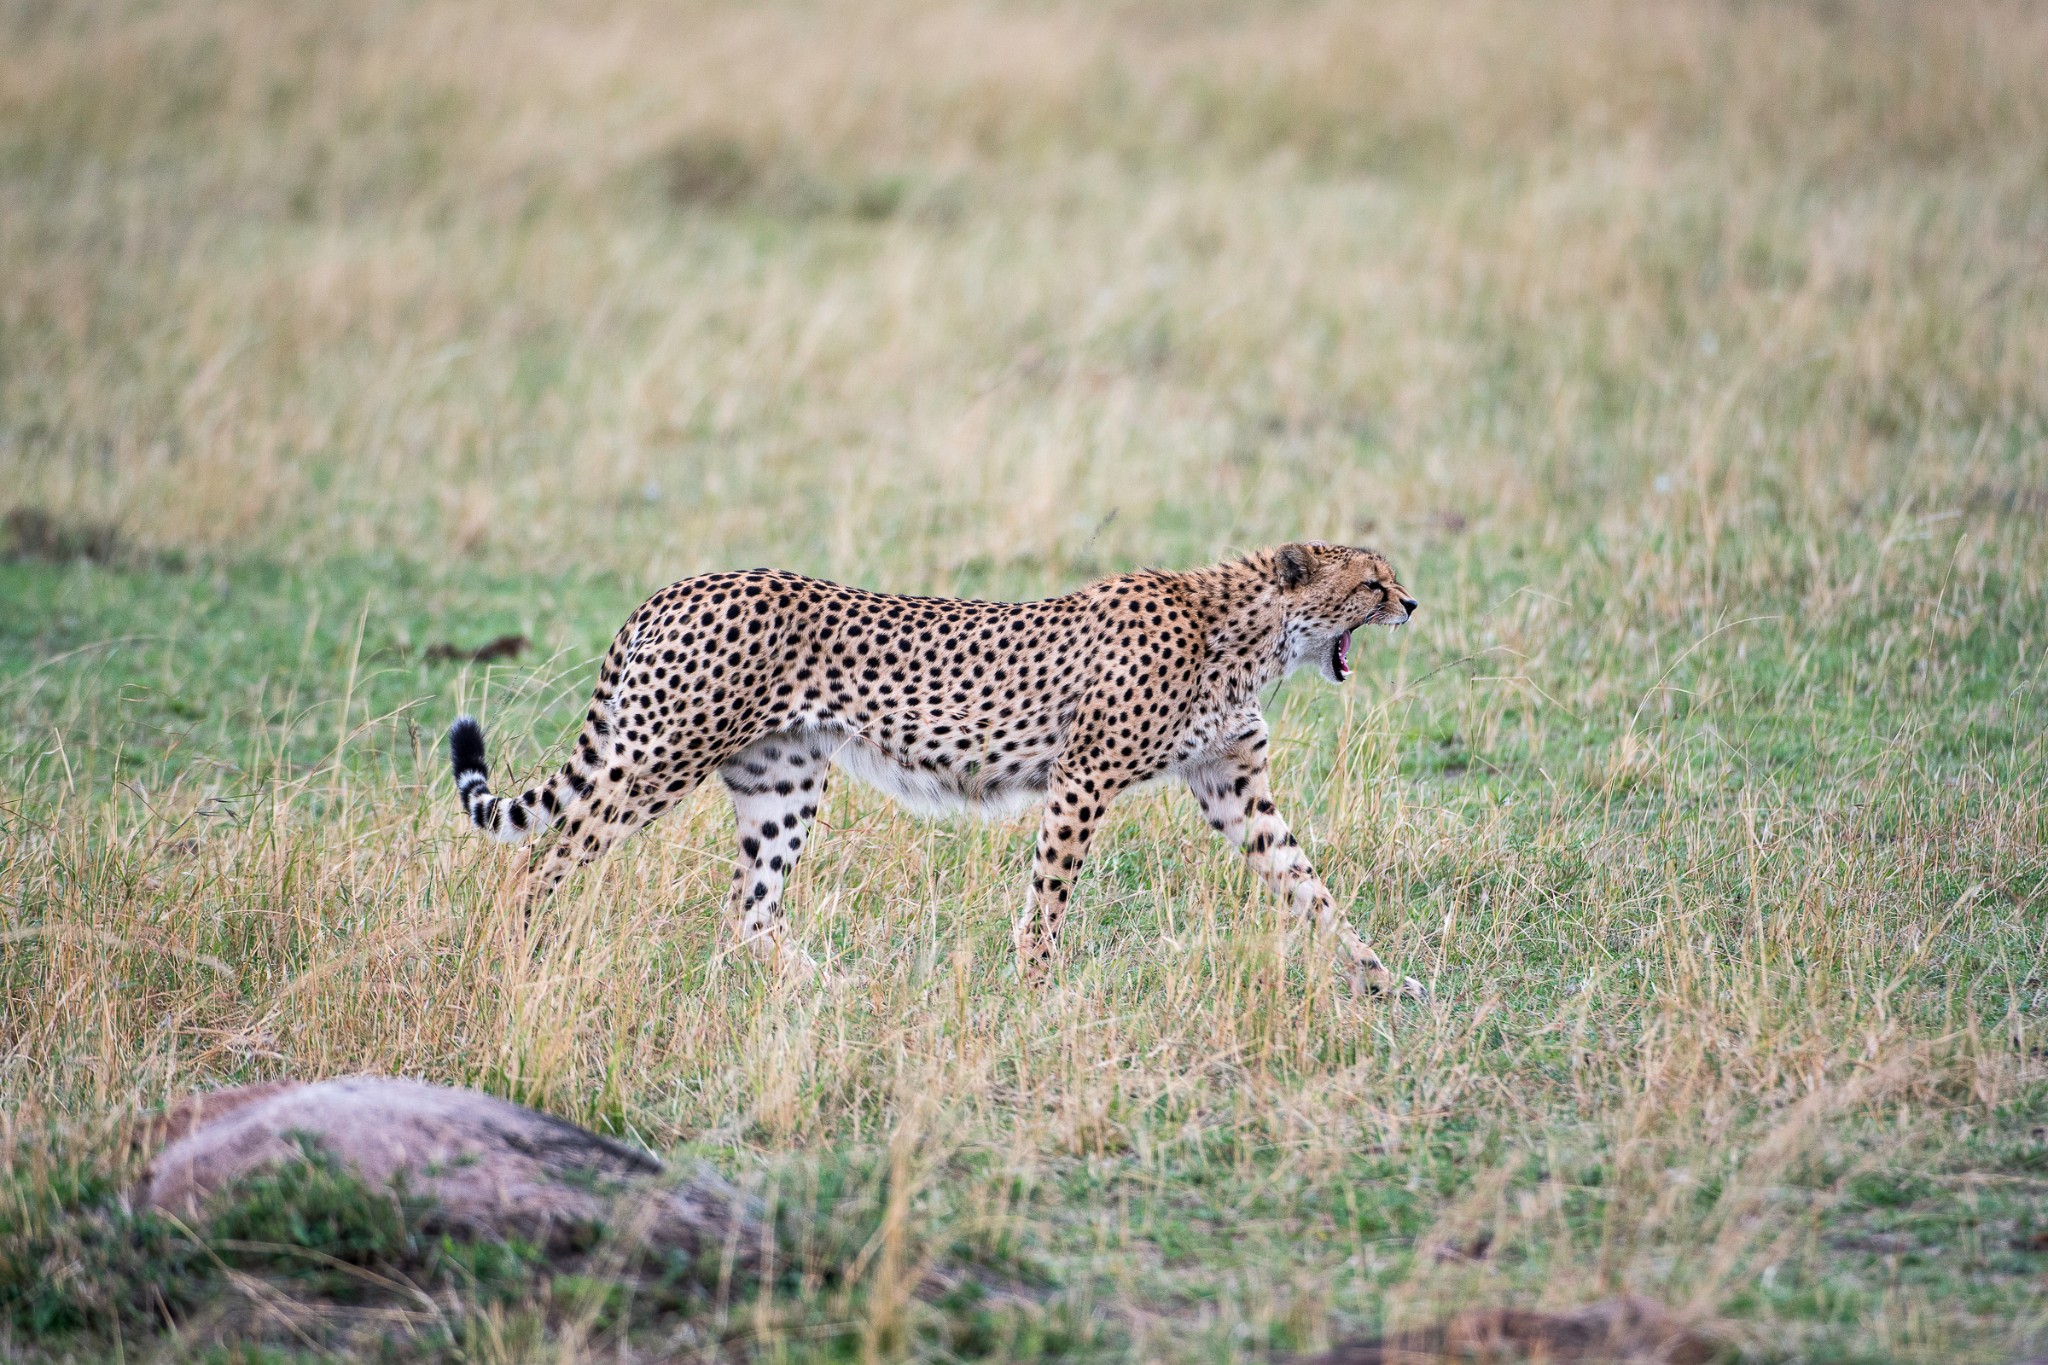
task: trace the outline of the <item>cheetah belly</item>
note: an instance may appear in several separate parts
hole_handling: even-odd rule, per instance
[[[990,820],[1007,820],[1043,802],[1050,761],[1031,765],[1006,780],[990,781],[979,771],[929,770],[906,762],[872,742],[836,726],[818,726],[812,730],[839,769],[859,781],[882,792],[912,812],[927,816],[971,815]]]

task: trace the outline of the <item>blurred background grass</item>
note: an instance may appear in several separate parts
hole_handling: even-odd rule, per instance
[[[1479,1295],[1560,1302],[1635,1288],[1723,1317],[1764,1358],[2002,1360],[2048,1331],[2035,1229],[2048,1191],[2043,647],[2048,595],[2048,8],[2026,3],[1183,3],[963,5],[4,3],[0,14],[0,1022],[0,1079],[20,1130],[76,1124],[232,1078],[379,1068],[486,1086],[666,1146],[690,1138],[749,1179],[878,1149],[916,1153],[921,1244],[1025,1247],[1082,1331],[1003,1346],[1188,1358],[1302,1343]],[[1371,543],[1393,555],[1425,610],[1342,694],[1294,684],[1277,697],[1285,800],[1363,929],[1441,995],[1429,1012],[1337,1002],[1179,796],[1127,801],[1083,890],[1067,985],[1043,1004],[1015,996],[1003,954],[1029,831],[924,825],[842,788],[793,903],[807,939],[869,977],[855,996],[792,1000],[720,955],[728,815],[712,792],[585,883],[537,945],[502,908],[503,857],[463,834],[435,754],[458,706],[484,708],[501,766],[536,771],[579,711],[601,643],[648,590],[696,570],[770,563],[887,589],[1020,595],[1305,535]],[[952,1351],[881,1291],[868,1350]],[[511,631],[533,652],[486,668],[427,657]],[[809,1340],[765,1318],[744,1328],[776,1352]]]
[[[1354,535],[1452,509],[1468,521],[1634,520],[1657,474],[1721,502],[1791,490],[1823,504],[1967,473],[1976,434],[2039,412],[2045,18],[2034,5],[1444,5],[766,6],[12,6],[4,94],[7,477],[18,498],[123,520],[149,542],[309,555],[379,550],[661,578],[750,556],[852,577],[928,586],[979,565],[1054,586],[1086,544],[1099,564],[1189,560],[1288,534]]]

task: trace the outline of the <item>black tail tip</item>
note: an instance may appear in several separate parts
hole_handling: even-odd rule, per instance
[[[455,720],[449,731],[449,751],[454,772],[458,775],[472,771],[487,772],[484,737],[481,727],[474,718],[466,715]]]

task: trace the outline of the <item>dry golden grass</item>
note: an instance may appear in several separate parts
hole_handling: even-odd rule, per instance
[[[128,559],[111,567],[0,564],[0,1084],[11,1142],[238,1078],[380,1070],[480,1086],[792,1189],[851,1152],[889,1171],[855,1306],[803,1289],[872,1358],[943,1357],[914,1275],[962,1246],[1040,1264],[1084,1354],[1214,1360],[1485,1300],[1567,1304],[1627,1289],[1714,1320],[1760,1358],[1999,1361],[2048,1334],[2041,1259],[2009,1248],[2045,1215],[2048,680],[2048,8],[2029,4],[1232,3],[1049,5],[8,4],[0,17],[0,502],[120,526]],[[578,884],[532,927],[505,908],[510,861],[461,829],[436,738],[459,706],[484,710],[500,766],[537,771],[589,688],[592,653],[644,590],[705,568],[770,562],[878,587],[1021,594],[1300,535],[1373,542],[1396,557],[1426,610],[1342,695],[1294,683],[1275,702],[1286,807],[1369,939],[1439,992],[1427,1009],[1346,1000],[1177,794],[1128,798],[1100,842],[1061,984],[1041,999],[1015,988],[1006,949],[1029,831],[922,824],[842,787],[792,894],[802,936],[861,981],[818,995],[769,983],[719,935],[730,816],[712,791]],[[489,1310],[467,1345],[477,1358],[595,1358],[624,1348],[586,1323]],[[542,661],[456,673],[415,662],[428,637],[484,638],[485,620],[542,642]],[[717,1324],[770,1356],[817,1347],[765,1300]]]

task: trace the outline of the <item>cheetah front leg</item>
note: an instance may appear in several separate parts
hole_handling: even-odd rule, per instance
[[[830,761],[828,752],[814,738],[782,732],[757,742],[721,767],[720,774],[732,799],[740,845],[728,910],[736,937],[760,959],[805,980],[816,974],[816,962],[790,938],[782,911],[782,889],[803,851],[810,825],[823,798]]]
[[[1031,881],[1023,913],[1013,929],[1013,941],[1019,956],[1021,979],[1028,985],[1043,985],[1049,975],[1074,884],[1086,857],[1087,848],[1110,803],[1124,785],[1100,776],[1065,770],[1056,765],[1049,784],[1049,798],[1037,837]]]
[[[1397,978],[1343,917],[1331,892],[1315,871],[1271,799],[1267,734],[1262,723],[1256,730],[1239,738],[1222,756],[1186,770],[1185,777],[1209,824],[1242,851],[1253,869],[1276,894],[1293,917],[1312,921],[1319,931],[1337,937],[1340,964],[1354,990],[1381,994],[1395,992],[1407,998],[1428,999],[1427,989],[1413,977]]]

